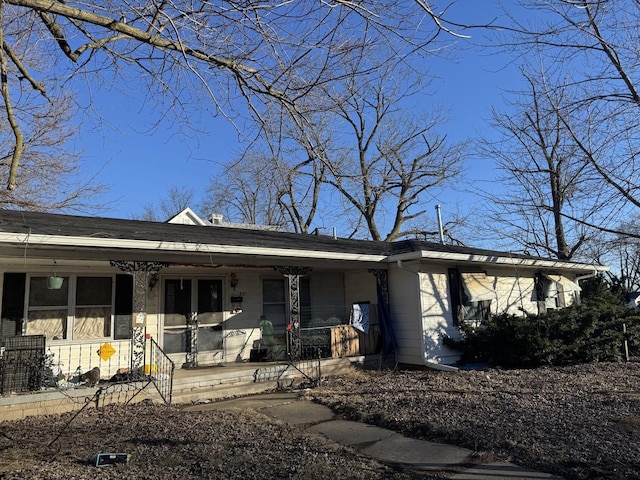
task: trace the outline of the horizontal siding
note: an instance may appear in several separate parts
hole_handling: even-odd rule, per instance
[[[412,364],[423,364],[423,359],[422,345],[421,312],[418,283],[420,278],[416,272],[394,268],[389,271],[390,297],[390,305],[394,332],[398,345],[398,362]]]
[[[429,362],[443,364],[452,364],[459,359],[459,354],[443,345],[443,337],[448,336],[455,338],[459,338],[459,330],[453,323],[453,317],[449,295],[447,268],[432,267],[425,270],[421,275],[422,332],[423,346],[423,355],[422,362]]]

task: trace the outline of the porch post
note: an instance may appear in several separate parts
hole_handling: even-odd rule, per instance
[[[146,340],[146,318],[147,308],[146,304],[149,279],[150,274],[156,274],[163,268],[167,267],[168,263],[161,262],[125,261],[112,260],[110,263],[112,267],[116,267],[123,271],[133,275],[133,299],[131,353],[131,362],[130,367],[132,372],[138,369],[142,369],[144,365],[145,348]]]
[[[389,303],[389,293],[388,274],[388,270],[378,269],[370,269],[369,272],[375,276],[377,283],[377,285],[380,289],[388,305]]]
[[[290,360],[297,361],[301,359],[301,352],[300,313],[300,299],[299,278],[311,272],[311,267],[282,267],[278,266],[273,268],[288,279],[289,301],[289,313],[287,321],[287,338]]]

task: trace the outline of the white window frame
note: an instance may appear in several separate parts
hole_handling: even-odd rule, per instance
[[[31,307],[29,303],[30,299],[32,278],[45,278],[49,275],[42,273],[27,273],[26,278],[24,309],[25,320],[28,324],[29,313],[33,311],[40,311],[67,308],[65,338],[56,340],[51,339],[47,339],[47,342],[55,342],[92,343],[113,340],[114,336],[115,320],[114,309],[115,311],[115,274],[60,274],[68,284],[67,301],[66,305],[56,305]],[[96,337],[90,338],[74,339],[76,306],[77,278],[95,277],[110,278],[111,284],[110,325],[110,329],[109,336]],[[108,305],[81,305],[80,308],[86,308],[94,306],[103,307]]]

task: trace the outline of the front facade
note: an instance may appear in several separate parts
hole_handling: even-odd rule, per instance
[[[394,349],[401,363],[428,365],[454,364],[456,356],[442,345],[443,335],[457,336],[459,322],[478,321],[488,314],[504,311],[533,313],[570,304],[579,298],[579,278],[595,272],[589,265],[413,241],[383,243],[220,226],[181,220],[180,224],[82,217],[0,210],[0,337],[45,338],[47,357],[53,375],[62,378],[97,367],[103,379],[133,367],[153,371],[145,356],[145,344],[153,339],[180,368],[260,360],[282,360],[371,354]],[[366,318],[366,328],[352,326],[360,318]]]

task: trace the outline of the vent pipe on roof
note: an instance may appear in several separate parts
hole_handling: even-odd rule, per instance
[[[438,225],[439,229],[440,243],[444,245],[445,244],[443,227],[440,208],[439,204],[435,206],[435,208],[437,212]]]

